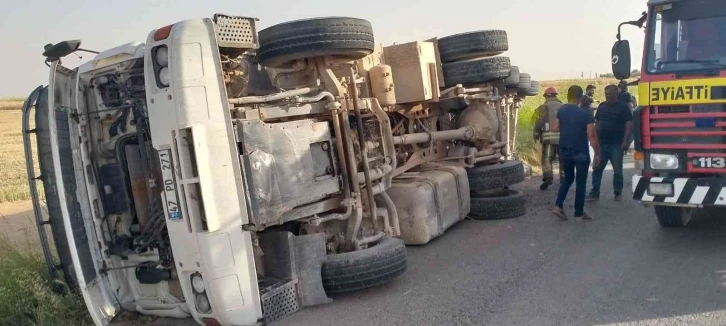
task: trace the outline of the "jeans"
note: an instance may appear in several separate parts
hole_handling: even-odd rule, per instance
[[[560,148],[560,152],[562,165],[565,174],[564,181],[560,186],[556,202],[557,207],[563,208],[564,202],[573,183],[576,183],[575,212],[575,216],[579,217],[584,215],[584,207],[588,174],[590,163],[589,152],[584,152],[572,151]]]
[[[614,171],[613,182],[613,186],[615,195],[621,195],[624,187],[623,172],[623,159],[624,153],[621,144],[600,144],[601,154],[599,166],[594,168],[592,180],[592,192],[595,194],[599,194],[601,186],[602,175],[609,161],[611,162]]]

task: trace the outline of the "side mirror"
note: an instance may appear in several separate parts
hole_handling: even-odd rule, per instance
[[[43,56],[47,57],[49,60],[53,61],[66,56],[78,50],[81,44],[81,40],[69,40],[60,42],[54,45],[52,44],[47,44],[44,49]]]
[[[615,42],[612,51],[612,71],[615,77],[620,80],[626,79],[631,77],[631,53],[629,42],[625,40]]]

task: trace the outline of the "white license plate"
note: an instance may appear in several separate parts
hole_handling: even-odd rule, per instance
[[[165,150],[159,151],[159,155],[162,173],[166,211],[168,219],[173,221],[177,221],[183,219],[179,208],[179,204],[174,176],[174,168],[171,150]]]

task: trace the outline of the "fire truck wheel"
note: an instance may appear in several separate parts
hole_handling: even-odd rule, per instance
[[[438,39],[438,45],[441,61],[445,63],[475,58],[495,56],[501,54],[509,49],[507,34],[505,30],[485,30],[465,33],[449,36]]]
[[[345,17],[327,17],[298,20],[275,25],[262,30],[258,33],[260,46],[256,53],[257,58],[262,65],[277,68],[289,67],[294,61],[306,58],[324,56],[331,56],[350,61],[360,59],[373,52],[375,43],[372,26],[368,21],[362,19]]]
[[[507,57],[500,56],[498,57],[473,59],[471,60],[448,63],[442,65],[445,83],[447,87],[452,87],[458,84],[468,85],[489,82],[504,79],[510,74],[510,59]]]
[[[512,218],[521,216],[526,214],[526,199],[523,193],[515,190],[506,190],[502,195],[489,197],[471,197],[471,208],[469,217],[475,220],[491,220]]]
[[[671,228],[683,227],[687,225],[688,219],[689,221],[691,216],[687,214],[693,214],[693,209],[691,208],[680,207],[660,206],[654,206],[655,210],[658,221],[662,227]]]
[[[322,280],[324,288],[327,294],[339,293],[358,290],[387,283],[405,272],[407,267],[406,250],[403,240],[390,237],[384,237],[374,247],[352,252],[328,255],[322,266]]]
[[[518,67],[516,66],[511,66],[510,69],[510,73],[508,77],[503,80],[503,83],[508,87],[515,87],[519,84],[520,76],[520,72]]]
[[[77,282],[70,249],[64,227],[60,201],[55,182],[56,178],[51,147],[51,140],[48,117],[47,94],[47,87],[38,98],[36,106],[36,138],[40,171],[44,187],[43,188],[54,242],[66,281],[70,287],[75,287]],[[67,194],[75,193],[75,177],[72,164],[73,160],[70,145],[69,123],[67,114],[61,111],[56,111],[57,136],[59,144],[60,161],[63,162],[61,170],[65,188],[72,191],[66,191]]]
[[[511,185],[516,184],[525,180],[524,166],[521,161],[513,160],[491,165],[479,166],[467,170],[470,187],[473,191],[486,191],[502,189]]]
[[[517,86],[518,93],[522,94],[526,93],[530,89],[532,80],[531,79],[531,75],[527,73],[520,73],[520,78]]]
[[[525,92],[525,95],[528,96],[535,96],[539,94],[540,83],[537,81],[531,81],[531,85],[527,92]]]

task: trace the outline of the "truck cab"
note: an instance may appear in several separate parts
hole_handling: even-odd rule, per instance
[[[122,310],[169,318],[191,318],[204,325],[258,325],[284,318],[305,307],[329,303],[332,295],[385,284],[404,274],[407,268],[406,245],[425,245],[469,215],[484,219],[516,217],[525,213],[524,195],[506,187],[524,180],[523,167],[514,150],[517,111],[526,95],[537,95],[529,75],[518,72],[502,54],[508,47],[505,31],[481,31],[384,47],[375,42],[369,21],[346,17],[313,18],[279,24],[257,32],[255,18],[218,14],[211,18],[186,20],[151,31],[145,41],[121,45],[99,53],[81,48],[79,40],[47,45],[44,54],[50,69],[49,85],[37,88],[25,103],[24,131],[37,134],[41,175],[34,175],[32,145],[25,139],[30,187],[49,274],[82,294],[94,323],[105,326]],[[63,67],[62,58],[78,51],[94,52],[95,57],[75,68]],[[45,221],[41,211],[36,180],[42,180],[50,214]],[[50,225],[60,263],[56,263],[47,240],[45,227]],[[36,130],[28,129],[31,109],[35,108]]]
[[[674,1],[654,0],[649,2],[647,16],[634,25],[646,23],[645,44],[640,80],[638,86],[639,106],[634,112],[635,157],[642,171],[632,179],[634,199],[655,207],[659,223],[665,227],[679,227],[687,224],[698,209],[711,206],[726,206],[726,200],[726,99],[726,9],[719,0],[688,0]],[[624,79],[630,75],[624,71],[630,66],[628,42],[619,40],[613,50],[613,68],[619,78]]]

